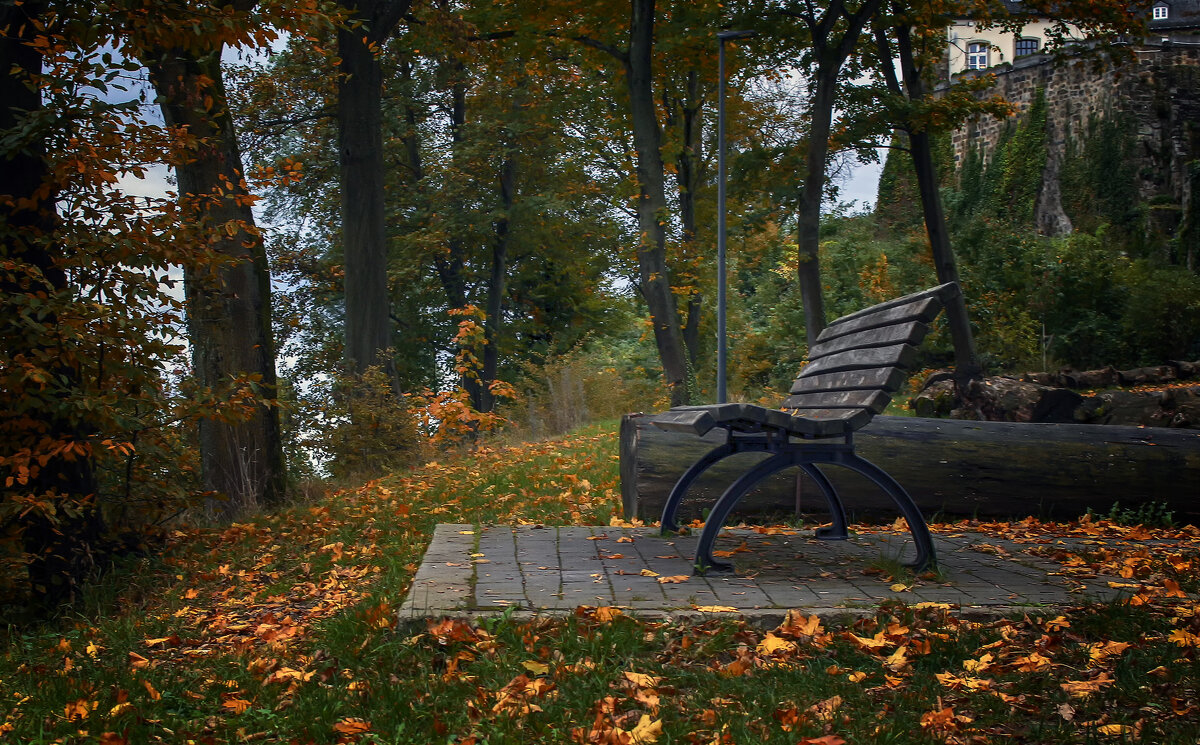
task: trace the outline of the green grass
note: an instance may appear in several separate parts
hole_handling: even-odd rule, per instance
[[[526,623],[502,617],[473,626],[460,622],[396,622],[395,613],[437,522],[607,523],[619,510],[615,424],[609,423],[551,442],[493,449],[420,467],[331,495],[322,501],[220,530],[181,530],[168,552],[129,562],[100,581],[74,610],[40,626],[8,627],[0,648],[0,742],[119,742],[471,743],[611,742],[635,738],[662,743],[765,742],[927,743],[1008,741],[1034,743],[1195,743],[1200,736],[1199,608],[1196,603],[1195,552],[1095,552],[1077,560],[1104,564],[1109,572],[1126,565],[1145,589],[1133,603],[1098,605],[975,624],[935,610],[887,604],[871,618],[796,622],[770,632],[726,620],[690,625],[646,622],[604,609]],[[1060,551],[1047,557],[1070,564],[1071,557]]]

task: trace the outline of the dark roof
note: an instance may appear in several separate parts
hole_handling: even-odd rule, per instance
[[[1200,28],[1200,0],[1160,0],[1151,7],[1166,5],[1169,9],[1168,18],[1164,19],[1149,19],[1149,28],[1153,31],[1163,31],[1196,28]]]
[[[1160,32],[1200,28],[1200,0],[1158,0],[1149,6],[1143,6],[1147,15],[1148,27],[1151,31]],[[1015,15],[1030,11],[1020,0],[1000,0],[1002,4],[1008,13]],[[1151,7],[1165,5],[1169,8],[1168,19],[1153,19]],[[969,20],[968,16],[962,20]]]

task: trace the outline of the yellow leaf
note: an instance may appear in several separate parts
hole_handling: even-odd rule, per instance
[[[658,577],[659,574],[649,569],[643,569],[638,573],[642,576],[653,577]]]
[[[1133,727],[1125,725],[1115,724],[1110,724],[1106,725],[1103,725],[1097,728],[1098,732],[1105,735],[1121,735],[1133,732]]]
[[[963,660],[963,668],[969,672],[981,672],[990,667],[995,657],[989,652],[984,654],[977,660]]]
[[[110,709],[109,716],[114,717],[119,715],[134,708],[132,704],[127,701],[123,701],[115,705]]]
[[[637,725],[630,731],[631,741],[631,745],[641,745],[645,743],[655,743],[662,734],[662,724],[661,720],[651,720],[649,715],[643,714]]]
[[[889,644],[884,637],[884,632],[880,632],[871,638],[862,637],[851,633],[848,634],[852,641],[866,651],[871,652],[878,652]]]
[[[769,632],[760,643],[756,647],[757,652],[761,655],[767,656],[794,651],[797,648],[795,643],[781,638]]]
[[[868,674],[862,671],[857,671],[848,675],[849,681],[853,683],[858,683],[867,678]]]
[[[737,608],[731,606],[711,605],[706,605],[704,606],[693,606],[693,609],[702,612],[715,613],[738,612]]]
[[[672,576],[666,576],[658,577],[656,581],[661,584],[676,583],[682,583],[687,581],[691,578],[687,575],[676,575]]]
[[[646,674],[626,671],[622,674],[628,681],[639,687],[650,688],[655,688],[663,678]]]
[[[908,665],[907,656],[908,646],[902,646],[889,656],[884,663],[886,667],[894,672],[898,672]]]
[[[535,675],[546,675],[549,671],[549,665],[545,663],[534,661],[526,661],[521,664],[526,670]]]
[[[890,591],[898,593],[905,592],[909,590],[911,586],[900,583],[896,583],[890,586]]]

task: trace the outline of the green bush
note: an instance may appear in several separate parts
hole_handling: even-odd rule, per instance
[[[1154,267],[1145,262],[1136,262],[1127,276],[1128,295],[1122,319],[1122,331],[1131,348],[1131,361],[1139,363],[1157,363],[1170,359],[1194,359],[1200,355],[1200,277],[1183,267],[1173,266]]]

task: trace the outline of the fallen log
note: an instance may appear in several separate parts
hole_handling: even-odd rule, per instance
[[[928,519],[959,517],[1072,519],[1091,509],[1105,515],[1116,501],[1125,509],[1159,502],[1173,512],[1177,522],[1200,523],[1200,431],[1109,425],[1042,424],[879,416],[855,434],[856,452],[885,469],[907,489]],[[620,468],[625,516],[655,522],[673,485],[685,469],[707,451],[724,441],[725,430],[716,430],[701,438],[658,430],[645,415],[633,414],[623,417],[620,432]],[[825,512],[823,495],[809,479],[789,470],[767,481],[743,499],[736,511],[740,517],[821,516]],[[865,478],[841,468],[822,467],[843,497],[852,520],[891,519],[897,515],[888,498]],[[745,452],[718,463],[694,484],[679,512],[682,521],[697,518],[735,478],[765,455]]]

